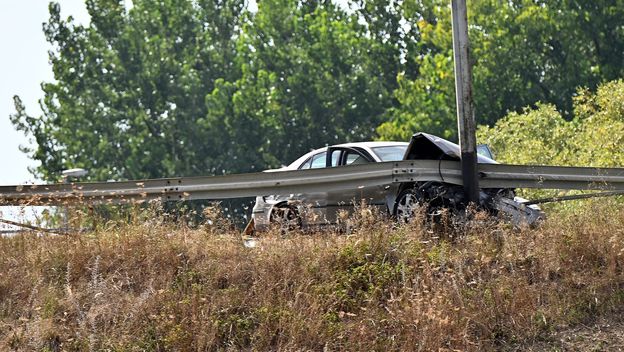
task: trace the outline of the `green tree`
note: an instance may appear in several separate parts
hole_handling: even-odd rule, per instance
[[[580,89],[573,100],[573,119],[569,121],[565,120],[562,114],[552,104],[539,104],[534,108],[528,108],[522,113],[511,113],[498,121],[493,127],[480,126],[477,132],[477,136],[480,142],[489,144],[499,162],[520,164],[555,165],[606,167],[624,167],[624,81],[618,80],[600,85],[595,94],[587,89]],[[529,198],[540,198],[557,195],[559,191],[547,190],[524,190],[523,194]],[[575,202],[562,205],[566,208],[575,209]]]
[[[505,163],[524,164],[562,165],[605,167],[624,167],[624,80],[617,80],[600,85],[595,94],[587,89],[580,89],[574,99],[573,119],[567,122],[553,105],[540,104],[534,109],[527,109],[522,113],[511,113],[497,122],[493,127],[481,126],[478,131],[478,139],[482,142],[490,145],[498,160]]]
[[[445,138],[452,138],[455,134],[455,104],[451,30],[450,15],[450,9],[439,1],[428,2],[414,2],[405,6],[405,12],[417,30],[419,41],[407,52],[408,60],[412,58],[418,71],[414,78],[410,78],[410,74],[402,71],[397,77],[398,86],[394,94],[399,103],[388,111],[390,118],[377,128],[377,133],[382,139],[395,140],[408,140],[413,133],[423,131],[435,134]]]
[[[520,112],[525,106],[536,106],[537,101],[552,104],[569,120],[572,115],[572,98],[579,85],[594,88],[600,83],[624,76],[624,29],[621,25],[624,14],[624,1],[610,0],[591,2],[569,0],[551,1],[515,0],[511,1],[481,0],[469,2],[469,33],[471,42],[474,82],[474,94],[477,122],[490,125],[511,111]],[[411,0],[415,5],[411,21],[437,35],[431,36],[423,35],[419,49],[409,53],[420,63],[418,77],[400,84],[396,94],[401,104],[390,112],[390,120],[379,127],[378,132],[382,138],[405,139],[416,128],[449,137],[455,138],[454,96],[452,64],[450,13],[447,1],[431,1]],[[429,9],[429,16],[424,15],[423,8]]]
[[[38,145],[27,153],[42,164],[34,172],[46,179],[56,179],[62,169],[81,166],[90,170],[92,179],[136,178],[252,171],[287,163],[312,148],[334,143],[375,138],[406,140],[413,133],[420,130],[455,138],[455,109],[450,12],[447,0],[350,0],[348,11],[330,1],[260,0],[256,14],[245,10],[245,0],[135,0],[131,9],[124,8],[122,0],[87,0],[91,23],[87,26],[76,25],[71,18],[61,19],[59,4],[50,3],[50,19],[43,29],[51,46],[50,57],[56,81],[43,83],[42,116],[30,116],[18,96],[15,100],[16,112],[11,117],[16,128],[33,137]],[[545,1],[516,0],[510,1],[481,0],[470,2],[469,17],[473,56],[477,121],[489,125],[510,111],[520,113],[525,106],[536,107],[539,100],[565,120],[572,117],[572,101],[577,85],[593,88],[600,82],[624,76],[624,30],[620,24],[624,14],[623,0],[601,0],[591,3],[569,0]]]
[[[83,167],[89,169],[94,179],[109,179],[171,176],[175,174],[194,175],[220,171],[220,165],[211,157],[222,147],[214,136],[221,133],[212,126],[198,125],[197,119],[207,114],[204,96],[211,92],[217,79],[233,79],[240,75],[238,67],[232,64],[236,55],[236,39],[244,11],[243,0],[204,1],[136,0],[129,12],[120,0],[90,0],[86,2],[91,21],[89,26],[76,25],[71,18],[60,18],[60,6],[56,3],[50,3],[50,21],[43,26],[46,37],[51,46],[50,58],[56,82],[42,84],[45,95],[41,102],[44,115],[37,117],[29,116],[19,98],[15,98],[16,112],[11,118],[16,128],[34,137],[37,143],[30,156],[42,163],[34,172],[46,179],[55,179],[61,170],[70,167]]]
[[[30,116],[17,96],[13,122],[16,127],[35,138],[38,147],[28,153],[42,164],[34,171],[46,179],[55,179],[61,170],[70,167],[89,168],[93,179],[136,178],[252,171],[287,163],[311,148],[338,142],[372,138],[386,111],[397,104],[392,93],[397,87],[396,75],[406,65],[402,56],[411,41],[409,31],[402,27],[401,8],[381,1],[358,1],[359,10],[348,12],[330,1],[268,0],[259,2],[257,14],[245,11],[243,0],[200,1],[196,0],[176,1],[136,0],[128,11],[122,1],[90,0],[86,4],[92,19],[89,26],[76,25],[71,18],[61,19],[59,4],[50,4],[50,21],[43,27],[51,47],[50,55],[56,82],[44,83],[43,116]]]
[[[242,76],[236,81],[222,81],[207,99],[211,107],[205,120],[208,125],[221,123],[232,144],[229,148],[232,152],[229,169],[247,171],[250,164],[254,168],[288,163],[311,148],[345,141],[362,140],[371,138],[385,111],[392,103],[391,93],[394,88],[387,76],[396,77],[396,68],[379,72],[379,63],[374,58],[383,45],[367,35],[356,14],[349,14],[330,1],[313,2],[290,0],[266,0],[258,3],[258,11],[244,27],[238,45],[238,63],[242,69]],[[236,143],[243,140],[251,141],[245,144]]]

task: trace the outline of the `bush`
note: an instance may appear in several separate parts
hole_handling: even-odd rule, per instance
[[[574,99],[574,118],[570,121],[566,121],[553,105],[539,104],[534,109],[526,108],[523,114],[512,113],[500,120],[492,127],[480,126],[477,133],[480,142],[489,144],[499,162],[513,164],[553,165],[572,166],[615,167],[624,167],[624,80],[618,80],[601,85],[595,94],[582,88]],[[523,193],[529,197],[539,197],[547,195],[555,195],[553,191],[533,191]]]
[[[490,145],[498,160],[505,163],[520,164],[563,165],[608,167],[624,167],[624,80],[618,80],[601,85],[595,94],[585,90],[580,90],[574,100],[574,118],[570,121],[566,121],[553,105],[538,104],[535,109],[527,108],[523,114],[512,113],[497,122],[494,127],[480,126],[478,133],[479,140]]]

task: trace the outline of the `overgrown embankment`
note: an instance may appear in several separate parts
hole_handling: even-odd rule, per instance
[[[24,235],[0,239],[0,350],[238,350],[242,349],[265,350],[479,350],[555,344],[551,332],[563,326],[573,326],[617,313],[624,302],[624,210],[593,203],[587,203],[585,210],[551,217],[538,229],[513,229],[508,224],[485,222],[478,213],[476,222],[461,229],[429,228],[419,225],[396,226],[362,209],[352,221],[350,234],[326,233],[280,235],[276,233],[264,234],[254,249],[244,247],[237,233],[216,225],[192,229],[151,219],[128,224],[107,223],[91,234],[60,237]]]

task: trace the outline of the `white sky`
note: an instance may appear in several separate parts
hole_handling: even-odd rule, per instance
[[[38,100],[44,96],[39,84],[44,81],[51,81],[53,77],[47,54],[49,47],[42,30],[42,23],[48,20],[48,0],[0,0],[2,7],[0,14],[0,47],[2,51],[0,55],[0,185],[25,183],[36,181],[26,168],[36,164],[18,149],[20,145],[30,145],[23,133],[15,131],[9,119],[9,115],[14,113],[13,96],[19,94],[27,108],[27,112],[32,115],[40,115]],[[33,221],[45,207],[0,207],[0,218],[18,221]],[[73,16],[77,22],[85,24],[90,20],[83,0],[59,0],[62,17]],[[15,229],[15,227],[0,223],[0,232]]]
[[[42,29],[42,23],[48,20],[48,0],[1,0],[2,8],[0,12],[0,47],[3,51],[0,55],[0,184],[17,184],[35,180],[26,168],[36,164],[19,150],[19,145],[28,145],[28,141],[21,132],[15,131],[9,120],[9,115],[14,112],[13,101],[12,97],[17,94],[21,97],[27,108],[27,112],[32,115],[40,115],[38,102],[43,96],[40,86],[41,81],[51,81],[53,77],[47,54],[49,46],[45,39]],[[78,23],[87,24],[89,19],[83,0],[58,0],[61,6],[61,15],[65,17],[72,15]]]

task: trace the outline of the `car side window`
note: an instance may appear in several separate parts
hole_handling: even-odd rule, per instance
[[[368,159],[367,161],[365,157],[360,154],[354,151],[350,150],[346,152],[346,156],[344,157],[345,165],[358,164],[368,163]]]
[[[312,157],[309,157],[299,168],[300,170],[305,169],[309,169],[311,165]]]
[[[322,152],[313,156],[311,160],[311,164],[310,168],[314,169],[317,168],[322,168],[326,167],[326,152]]]
[[[331,152],[331,167],[334,167],[339,166],[340,158],[342,151],[338,149],[332,149]]]

